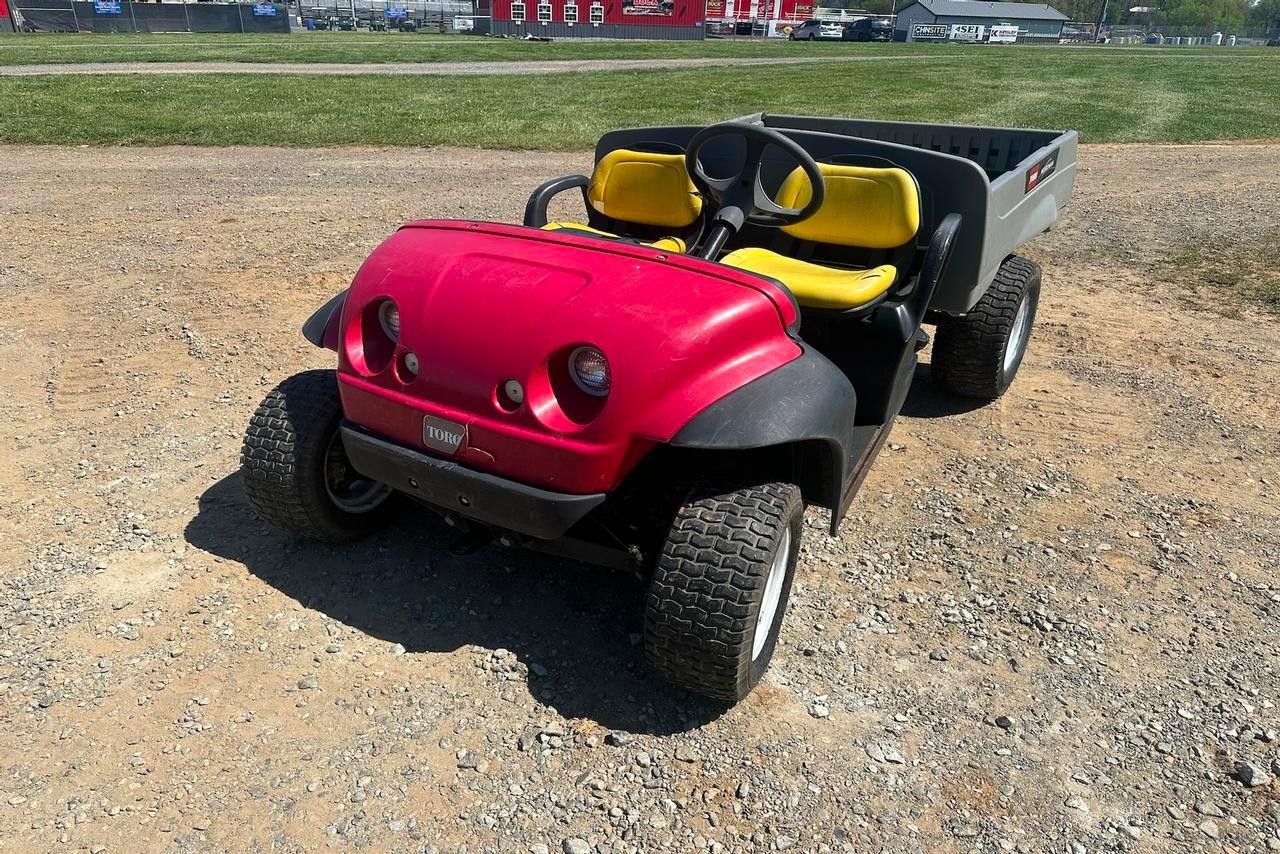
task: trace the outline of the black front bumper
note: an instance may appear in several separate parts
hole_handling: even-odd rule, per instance
[[[451,460],[434,457],[372,435],[345,421],[341,428],[344,446],[352,467],[365,476],[440,508],[483,523],[546,540],[559,538],[589,512],[606,500],[603,493],[581,495],[554,492],[465,467]]]

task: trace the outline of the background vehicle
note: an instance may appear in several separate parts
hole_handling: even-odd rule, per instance
[[[871,41],[893,41],[893,25],[888,21],[878,18],[866,17],[845,26],[841,36],[842,40],[866,42]]]
[[[793,29],[789,37],[792,40],[832,40],[841,39],[844,31],[843,24],[811,19],[803,22]]]
[[[834,535],[892,427],[912,382],[926,318],[938,324],[932,373],[953,392],[988,399],[1004,394],[1021,364],[1039,301],[1040,271],[1012,251],[1051,225],[1072,193],[1076,133],[753,114],[717,125],[625,129],[601,137],[592,176],[568,176],[545,183],[529,198],[523,226],[451,221],[411,222],[383,243],[362,266],[349,289],[322,306],[303,327],[311,343],[337,351],[338,370],[299,373],[270,392],[250,421],[241,456],[246,493],[260,516],[284,528],[320,539],[348,540],[377,530],[396,496],[410,496],[460,530],[459,549],[490,542],[541,550],[633,573],[648,583],[644,637],[646,659],[666,679],[710,696],[737,701],[759,681],[774,652],[799,553],[805,504],[827,508]],[[582,194],[585,222],[548,222],[549,204],[562,192]]]

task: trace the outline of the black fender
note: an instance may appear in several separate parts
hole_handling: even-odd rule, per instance
[[[347,294],[344,290],[329,300],[312,314],[302,326],[303,337],[315,346],[320,348],[337,349],[337,326],[340,320]],[[329,334],[332,326],[333,335]]]
[[[865,450],[866,438],[856,424],[857,398],[854,388],[844,373],[822,354],[802,344],[802,356],[750,382],[702,410],[673,437],[669,445],[692,449],[743,450],[809,443],[822,449],[822,472],[803,472],[803,480],[810,481],[807,500],[840,513],[845,482]]]

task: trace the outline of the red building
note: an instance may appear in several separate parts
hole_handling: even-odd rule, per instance
[[[699,40],[704,37],[707,0],[492,0],[492,34],[500,36],[518,36],[531,35],[558,38],[584,37],[590,38]]]

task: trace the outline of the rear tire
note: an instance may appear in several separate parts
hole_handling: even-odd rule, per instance
[[[1022,362],[1034,322],[1041,288],[1041,271],[1038,265],[1014,254],[1004,261],[987,291],[974,307],[963,317],[945,317],[937,324],[932,361],[932,375],[947,389],[959,395],[991,400],[1000,397],[1010,386]]]
[[[354,540],[382,526],[388,518],[393,491],[388,487],[363,478],[349,467],[339,430],[343,413],[334,370],[313,370],[286,379],[266,396],[250,420],[242,446],[241,477],[248,500],[259,517],[279,528],[313,539],[335,542]]]
[[[764,675],[773,654],[791,588],[803,527],[803,503],[799,487],[786,483],[767,483],[723,491],[713,489],[694,494],[678,510],[659,557],[647,598],[644,635],[646,660],[665,679],[697,693],[720,700],[737,701],[745,697]]]

